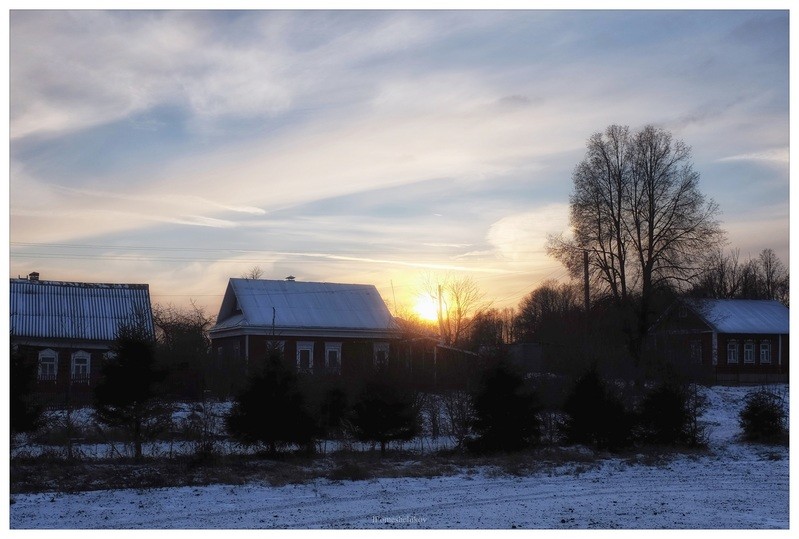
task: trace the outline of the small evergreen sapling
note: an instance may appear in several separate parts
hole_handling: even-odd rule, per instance
[[[483,371],[478,391],[473,398],[474,413],[473,428],[478,437],[469,443],[470,449],[477,452],[518,451],[536,444],[540,441],[541,423],[538,413],[540,408],[537,395],[525,386],[523,377],[503,360]]]
[[[388,442],[410,440],[419,432],[419,408],[413,393],[399,386],[384,373],[378,373],[371,379],[366,381],[353,404],[348,426],[351,433],[358,440],[380,444],[381,455],[385,455]]]
[[[307,409],[306,400],[300,389],[296,374],[284,365],[279,353],[274,351],[269,355],[262,371],[252,376],[247,386],[236,398],[230,413],[226,420],[226,427],[233,437],[243,443],[250,445],[263,444],[272,455],[282,448],[293,444],[311,448],[317,433],[317,424]]]
[[[133,324],[120,326],[112,348],[114,355],[102,365],[100,381],[94,390],[95,406],[95,418],[100,425],[121,429],[127,433],[129,440],[133,443],[136,460],[142,458],[142,443],[151,439],[168,428],[171,423],[171,408],[159,398],[163,391],[160,384],[164,378],[164,373],[156,367],[155,354],[155,342],[145,323],[139,321]]]

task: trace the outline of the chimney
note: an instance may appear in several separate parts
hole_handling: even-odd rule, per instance
[[[37,272],[31,272],[28,276],[28,280],[32,282],[38,282],[39,280],[39,273]]]

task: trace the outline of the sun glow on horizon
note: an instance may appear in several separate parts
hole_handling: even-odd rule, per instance
[[[423,320],[433,322],[438,320],[438,306],[435,298],[426,294],[421,294],[417,296],[413,309],[414,313],[418,315]]]

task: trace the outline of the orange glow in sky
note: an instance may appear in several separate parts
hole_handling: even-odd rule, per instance
[[[427,294],[421,294],[417,296],[413,309],[415,314],[416,314],[423,320],[432,322],[437,320],[437,312],[438,306],[435,298]]]

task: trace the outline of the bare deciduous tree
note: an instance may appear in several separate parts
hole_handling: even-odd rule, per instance
[[[470,276],[453,277],[448,275],[440,279],[436,279],[429,275],[424,278],[424,292],[435,298],[439,305],[438,320],[440,339],[446,344],[457,344],[466,336],[472,320],[481,312],[490,306],[484,301],[484,294],[478,287],[474,280]]]
[[[786,269],[772,249],[764,249],[759,256],[760,269],[762,277],[764,290],[764,294],[767,299],[775,299],[781,301],[787,305],[788,299],[788,274]]]
[[[241,279],[246,279],[255,280],[259,279],[264,275],[264,271],[261,267],[256,265],[256,266],[251,267],[248,271],[241,275]]]
[[[581,308],[580,301],[580,293],[576,285],[548,280],[522,299],[516,321],[517,326],[516,333],[520,340],[524,341],[547,340],[553,340],[553,332],[561,334],[568,323],[570,316]]]
[[[691,291],[694,296],[728,299],[762,299],[777,300],[788,306],[789,296],[789,276],[787,270],[772,249],[764,249],[756,259],[750,257],[746,262],[741,262],[738,248],[730,251],[726,256],[721,249],[717,249],[709,258],[704,272]]]
[[[636,341],[651,323],[651,302],[656,291],[665,287],[680,288],[694,280],[703,271],[705,256],[724,241],[724,234],[717,221],[718,207],[701,193],[698,186],[699,174],[693,169],[689,147],[662,129],[648,125],[633,134],[627,127],[613,125],[588,139],[586,156],[577,166],[573,175],[570,223],[573,237],[555,236],[548,241],[548,252],[566,265],[574,277],[581,277],[583,253],[588,252],[590,274],[594,288],[610,296],[620,305],[628,304],[634,297],[637,301],[636,326],[631,333]]]

